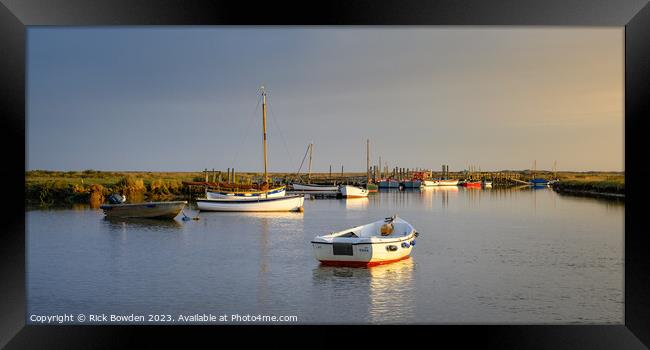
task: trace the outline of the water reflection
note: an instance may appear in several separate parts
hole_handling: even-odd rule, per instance
[[[421,197],[428,210],[433,207],[433,201],[437,197],[439,197],[443,208],[449,207],[449,201],[450,197],[458,197],[459,187],[457,186],[433,186],[431,187],[421,187]]]
[[[175,220],[165,220],[141,218],[126,218],[108,217],[104,217],[104,221],[110,230],[117,230],[122,231],[128,229],[139,230],[143,229],[145,230],[158,231],[161,229],[168,229],[177,230],[182,228],[182,222]]]
[[[409,322],[414,320],[415,308],[414,301],[416,296],[413,276],[415,263],[412,257],[395,263],[367,268],[339,267],[319,265],[312,271],[313,281],[316,288],[333,288],[336,292],[333,299],[340,301],[340,307],[350,303],[350,298],[354,299],[355,309],[362,305],[367,305],[367,321],[375,323]]]
[[[369,199],[366,197],[364,198],[348,198],[343,200],[346,209],[349,210],[363,210],[367,208],[369,203]]]

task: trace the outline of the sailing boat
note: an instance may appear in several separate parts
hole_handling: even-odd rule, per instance
[[[264,181],[260,187],[260,191],[236,192],[229,191],[225,192],[210,192],[206,191],[206,198],[196,200],[199,210],[208,211],[241,211],[245,212],[258,211],[303,211],[304,196],[300,195],[287,196],[285,190],[284,186],[273,189],[268,188],[267,154],[266,113],[266,93],[262,85],[261,89],[263,100],[262,109],[264,168]]]
[[[536,159],[534,162],[533,173],[530,180],[529,179],[529,184],[533,186],[534,187],[543,187],[547,186],[549,182],[547,179],[541,178],[536,177]]]
[[[313,143],[310,143],[308,147],[309,158],[308,169],[308,183],[293,183],[291,184],[294,191],[329,191],[334,192],[338,191],[338,186],[334,185],[324,184],[311,184],[311,167],[312,161]]]

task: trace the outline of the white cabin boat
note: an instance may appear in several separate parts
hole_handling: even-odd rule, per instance
[[[262,198],[275,198],[282,197],[286,195],[286,187],[282,186],[277,188],[271,189],[267,191],[206,191],[206,199],[216,199],[239,200],[256,200]]]
[[[304,203],[304,195],[293,195],[291,196],[285,196],[277,198],[269,198],[234,200],[212,199],[196,199],[198,209],[202,211],[243,212],[262,212],[285,211],[302,211]]]
[[[439,180],[426,180],[422,181],[422,186],[426,187],[433,186],[457,186],[460,180],[456,179],[445,179],[447,180],[441,179],[437,179]]]
[[[294,191],[337,191],[339,187],[335,185],[330,185],[308,184],[301,184],[293,183],[292,186]]]
[[[341,185],[339,189],[343,197],[351,198],[360,197],[367,197],[368,195],[368,190],[365,188],[358,187],[349,185]]]
[[[483,181],[482,183],[483,187],[487,188],[491,188],[492,186],[492,181]]]
[[[407,259],[416,243],[415,238],[419,235],[411,224],[400,218],[394,216],[382,220],[321,236],[317,236],[311,241],[315,258],[325,265],[355,266],[373,266]]]

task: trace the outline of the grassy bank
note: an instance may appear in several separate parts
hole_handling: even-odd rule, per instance
[[[98,205],[105,202],[107,197],[114,192],[125,194],[127,198],[158,199],[172,198],[186,194],[182,181],[189,181],[198,180],[199,173],[164,173],[142,172],[102,172],[91,170],[81,171],[62,172],[50,171],[32,171],[26,172],[25,185],[25,192],[26,204],[51,205],[55,204],[88,203],[92,205]]]
[[[106,201],[107,197],[116,192],[126,195],[128,199],[139,200],[165,200],[202,192],[201,188],[183,186],[182,181],[203,181],[207,178],[205,172],[116,172],[89,170],[79,171],[51,171],[35,170],[25,172],[25,198],[27,205],[56,205],[78,203],[88,203],[95,207]],[[261,173],[242,172],[235,175],[235,181],[239,183],[249,183],[261,180]],[[285,182],[296,175],[288,173],[272,173],[268,175],[278,182]],[[218,181],[220,176],[223,181],[227,181],[227,172],[208,172],[208,181]],[[329,174],[313,174],[312,179],[324,181],[329,178]],[[365,178],[365,174],[348,173],[344,176],[361,176]]]
[[[115,172],[90,170],[80,171],[48,171],[37,170],[25,172],[25,189],[26,205],[54,205],[78,203],[88,203],[95,206],[105,202],[107,197],[112,193],[126,194],[130,200],[162,200],[202,193],[202,189],[198,187],[191,188],[182,185],[182,181],[202,181],[206,180],[204,172]],[[609,173],[589,172],[581,173],[565,172],[556,174],[560,181],[554,185],[555,190],[567,192],[585,192],[612,194],[624,194],[624,173]],[[335,181],[339,183],[349,181],[364,181],[366,173],[343,173],[313,173],[311,177],[313,182],[322,182]],[[262,174],[249,172],[236,173],[236,182],[247,183],[260,181]],[[297,177],[291,173],[272,173],[268,175],[277,181],[284,183]],[[222,180],[226,182],[227,176],[226,172],[208,172],[208,181]],[[451,176],[463,176],[458,173],[452,173]],[[302,174],[302,181],[306,180],[306,175]],[[552,178],[549,172],[546,177]]]
[[[592,194],[615,195],[624,196],[625,192],[625,180],[623,174],[571,174],[559,177],[560,181],[553,184],[553,188],[559,192],[580,193]]]

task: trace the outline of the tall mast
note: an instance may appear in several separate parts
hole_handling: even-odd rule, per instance
[[[370,160],[369,147],[370,149],[369,139],[367,139],[367,183],[371,182],[370,181]]]
[[[309,148],[309,157],[308,174],[308,181],[310,184],[311,173],[312,157],[313,143],[310,143]]]
[[[267,162],[267,144],[266,121],[266,93],[264,89],[264,86],[261,86],[261,88],[263,99],[262,111],[263,117],[263,141],[264,163],[264,182],[268,183]]]

